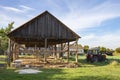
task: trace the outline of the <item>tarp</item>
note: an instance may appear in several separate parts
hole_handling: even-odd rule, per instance
[[[18,70],[14,72],[18,72],[18,74],[36,74],[40,72],[43,72],[35,69],[20,69],[22,70]]]

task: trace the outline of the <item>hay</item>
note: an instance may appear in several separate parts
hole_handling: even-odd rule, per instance
[[[120,65],[118,61],[112,61],[110,64],[110,66],[116,66]]]

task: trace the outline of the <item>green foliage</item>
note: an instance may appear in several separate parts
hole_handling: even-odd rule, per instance
[[[106,48],[106,52],[112,52],[113,54],[114,50],[112,49]]]
[[[10,22],[12,23],[9,23],[5,30],[5,34],[7,35],[11,30],[12,28],[13,30],[13,26],[14,22]]]
[[[0,55],[3,55],[4,54],[4,50],[2,50],[1,46],[0,49]]]
[[[120,55],[120,47],[116,48],[113,54],[114,55]]]
[[[88,45],[84,45],[84,51],[86,54],[89,48],[89,46]]]
[[[100,47],[100,51],[101,53],[105,53],[106,52],[106,48],[104,47]]]
[[[114,50],[118,53],[120,53],[120,47],[119,47]]]
[[[119,62],[117,61],[112,61],[110,64],[110,66],[118,66],[119,64]]]
[[[5,36],[5,32],[4,28],[1,28],[0,31],[0,38],[6,37]]]
[[[7,50],[8,46],[8,39],[7,35],[11,30],[13,27],[14,22],[11,22],[11,24],[10,22],[6,28],[1,28],[0,31],[0,54],[3,54],[4,51]]]

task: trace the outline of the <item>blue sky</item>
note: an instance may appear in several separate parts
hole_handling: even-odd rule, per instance
[[[12,22],[13,21],[15,22],[14,26],[15,28],[19,26],[29,20],[38,15],[44,11],[47,10],[59,19],[70,28],[77,33],[82,37],[79,41],[80,44],[84,45],[88,45],[91,47],[99,46],[103,46],[109,48],[114,49],[118,47],[120,47],[120,0],[0,0],[0,27],[6,27],[8,23]]]

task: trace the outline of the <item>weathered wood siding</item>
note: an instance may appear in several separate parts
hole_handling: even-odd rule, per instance
[[[45,12],[38,16],[26,23],[21,26],[10,33],[9,32],[8,36],[16,41],[20,41],[20,40],[28,42],[30,41],[37,42],[38,39],[38,43],[39,42],[47,38],[49,42],[50,41],[52,42],[57,40],[57,42],[59,42],[63,40],[65,41],[66,40],[75,40],[79,38],[79,36],[70,29],[56,18],[48,12],[46,10]]]

